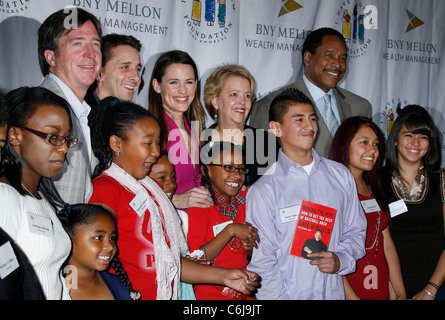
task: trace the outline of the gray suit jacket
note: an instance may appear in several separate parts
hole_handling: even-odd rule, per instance
[[[301,91],[310,98],[314,107],[318,120],[318,132],[314,147],[318,153],[324,157],[328,157],[332,142],[332,138],[326,124],[306,86],[303,79],[302,75],[293,83],[270,93],[254,103],[251,113],[249,125],[256,128],[269,129],[269,110],[272,100],[280,93],[289,88],[294,87]],[[338,87],[333,90],[335,95],[339,109],[341,121],[353,116],[362,116],[371,118],[371,105],[369,101],[342,88]]]
[[[78,118],[71,109],[72,126],[71,131],[71,136],[78,138],[78,143],[74,148],[70,148],[66,156],[66,160],[64,163],[62,168],[53,180],[58,191],[63,200],[71,204],[82,203],[87,203],[91,195],[93,190],[91,178],[94,167],[98,161],[93,155],[93,160],[90,164],[87,147]],[[59,86],[51,77],[46,76],[41,85],[42,87],[46,88],[60,96],[69,102]]]

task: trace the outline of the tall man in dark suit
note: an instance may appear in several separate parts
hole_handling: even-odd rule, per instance
[[[70,203],[87,203],[92,193],[91,176],[97,161],[93,154],[91,146],[90,131],[88,125],[88,115],[91,109],[84,99],[88,89],[95,80],[100,70],[102,58],[100,49],[102,32],[99,20],[93,15],[82,9],[76,8],[69,10],[59,10],[48,17],[38,29],[38,52],[40,66],[44,79],[41,85],[67,100],[70,105],[73,125],[71,136],[78,138],[77,146],[68,152],[63,167],[53,180],[63,200]],[[76,15],[72,10],[77,10]]]
[[[293,83],[271,93],[254,103],[249,124],[253,127],[265,129],[269,129],[269,108],[273,98],[286,89],[293,87],[297,88],[310,98],[314,106],[318,121],[319,134],[315,142],[314,147],[322,156],[327,157],[329,152],[335,130],[344,119],[354,116],[359,116],[371,117],[371,105],[369,101],[363,98],[337,86],[340,80],[344,77],[347,67],[347,49],[345,41],[341,33],[331,28],[321,28],[311,32],[306,39],[303,46],[302,55],[304,66],[304,73]]]

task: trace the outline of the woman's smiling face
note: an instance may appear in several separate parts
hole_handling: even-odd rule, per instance
[[[361,173],[372,170],[379,156],[379,149],[378,147],[380,142],[376,134],[370,127],[366,126],[362,126],[356,133],[350,144],[349,149],[349,164],[348,166],[352,173]]]
[[[237,76],[228,76],[226,79],[220,93],[212,99],[212,104],[217,111],[218,117],[218,124],[225,128],[237,127],[244,124],[248,116],[251,109],[252,103],[251,96],[252,98],[251,86],[249,80],[245,78]]]
[[[422,159],[428,151],[429,147],[429,140],[428,135],[411,133],[404,124],[399,132],[396,141],[396,146],[398,153],[398,160],[399,164],[404,163],[413,163],[420,164]]]
[[[155,91],[161,94],[162,101],[164,110],[171,116],[179,113],[181,114],[187,111],[195,96],[197,87],[197,81],[193,67],[187,64],[178,63],[174,63],[167,67],[160,83],[157,79],[154,79],[152,84]]]

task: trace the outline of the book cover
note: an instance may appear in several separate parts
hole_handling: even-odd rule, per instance
[[[307,201],[303,201],[301,207],[293,240],[290,252],[290,254],[300,257],[308,259],[307,254],[313,252],[327,251],[337,211],[336,209]]]

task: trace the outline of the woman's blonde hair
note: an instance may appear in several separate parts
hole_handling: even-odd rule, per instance
[[[231,76],[244,78],[248,80],[250,84],[251,98],[252,103],[255,99],[255,95],[256,83],[254,78],[250,72],[243,66],[235,64],[226,64],[216,68],[210,75],[207,79],[204,88],[204,103],[208,113],[213,118],[215,119],[216,111],[212,103],[213,98],[219,95],[224,85],[227,78]]]

